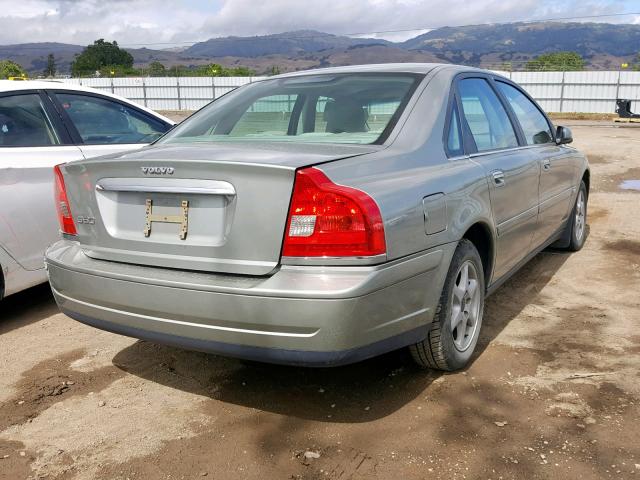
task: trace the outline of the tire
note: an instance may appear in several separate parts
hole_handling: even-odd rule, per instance
[[[414,360],[420,367],[449,371],[461,369],[467,365],[475,349],[481,327],[484,308],[485,284],[482,261],[473,243],[466,239],[461,239],[455,251],[447,275],[433,321],[428,327],[428,333],[424,340],[409,347]],[[464,271],[467,272],[466,289],[462,288]],[[452,328],[454,313],[459,323]]]
[[[568,238],[568,243],[565,243],[564,250],[575,252],[581,250],[584,245],[586,238],[587,205],[588,201],[588,197],[585,183],[582,180],[581,182],[576,201],[572,210],[571,216],[567,224],[567,230],[565,233]]]

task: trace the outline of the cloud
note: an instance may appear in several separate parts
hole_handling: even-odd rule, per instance
[[[15,0],[0,1],[0,17],[0,44],[52,41],[66,43],[87,44],[98,38],[116,40],[120,43],[142,44],[177,41],[193,37],[193,30],[202,24],[202,12],[192,8],[181,8],[180,2],[165,0],[84,0],[80,1],[68,0],[22,0],[17,8]]]
[[[282,0],[272,0],[258,4],[251,0],[226,0],[217,15],[206,20],[200,32],[224,34],[241,34],[248,31],[259,33],[279,32],[294,29],[308,28],[337,33],[360,33],[406,29],[417,29],[433,28],[444,25],[503,21],[522,18],[522,12],[533,12],[540,2],[533,0],[508,1],[502,0],[485,0],[470,2],[466,0],[433,0],[429,1],[407,0],[351,0],[347,2],[341,2],[326,0],[316,0],[309,2]]]
[[[148,45],[155,48],[228,35],[255,35],[305,29],[311,29],[340,34],[361,34],[394,40],[402,40],[428,29],[446,25],[461,25],[619,12],[632,7],[622,0],[573,0],[561,2],[554,0],[409,0],[269,0],[265,1],[249,0],[26,0],[0,0],[0,31],[0,44],[51,41],[81,44],[87,44],[98,38],[116,40],[123,45]],[[631,16],[601,20],[637,23],[638,19]]]

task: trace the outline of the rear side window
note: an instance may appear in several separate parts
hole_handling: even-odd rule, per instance
[[[25,94],[0,97],[0,146],[22,147],[58,145],[60,141],[55,131],[38,94]]]
[[[470,129],[479,152],[491,150],[518,147],[518,141],[513,127],[506,111],[499,99],[487,81],[479,78],[470,78],[459,81],[458,85],[464,117]]]
[[[84,144],[125,144],[148,143],[154,141],[170,128],[162,122],[115,101],[81,94],[56,93],[56,96],[78,132]]]
[[[457,105],[454,103],[452,108],[447,139],[447,152],[449,156],[456,156],[463,155],[464,153],[458,110]]]
[[[531,100],[516,88],[511,85],[498,81],[496,83],[501,92],[505,95],[516,116],[525,136],[528,145],[549,143],[553,141],[553,137],[547,121],[545,117]]]

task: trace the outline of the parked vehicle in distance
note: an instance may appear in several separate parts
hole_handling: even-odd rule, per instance
[[[126,99],[92,89],[53,81],[17,81],[0,80],[0,205],[0,298],[46,281],[43,257],[46,247],[59,238],[57,219],[52,199],[53,191],[53,167],[60,163],[139,148],[153,141],[173,126],[174,122],[150,110],[137,105]]]
[[[320,366],[345,364],[408,345],[419,365],[445,370],[464,368],[474,351],[482,322],[485,297],[540,250],[551,244],[576,252],[584,243],[590,172],[585,157],[567,144],[572,141],[570,129],[554,126],[537,104],[515,83],[491,72],[452,65],[424,64],[392,64],[333,68],[278,76],[238,88],[195,114],[146,150],[59,165],[57,202],[64,238],[47,250],[46,260],[55,299],[63,312],[81,322],[113,332],[204,351],[269,362]]]

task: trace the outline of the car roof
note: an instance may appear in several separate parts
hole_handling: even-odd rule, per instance
[[[110,96],[107,92],[102,91],[88,87],[84,87],[80,85],[65,82],[58,80],[0,80],[0,93],[3,92],[27,90],[40,89],[53,89],[77,91],[81,91],[93,93],[98,93]]]
[[[390,63],[386,64],[374,64],[345,66],[306,70],[287,73],[268,78],[285,78],[306,75],[326,74],[349,73],[409,73],[426,74],[435,69],[447,69],[457,72],[463,72],[472,71],[489,73],[488,71],[466,66],[440,63]]]
[[[152,110],[126,98],[101,90],[56,80],[0,80],[0,93],[17,92],[27,90],[67,90],[71,92],[83,92],[95,94],[115,99],[121,102],[133,105],[137,108],[151,114],[155,117],[160,119],[174,126],[176,122]]]

